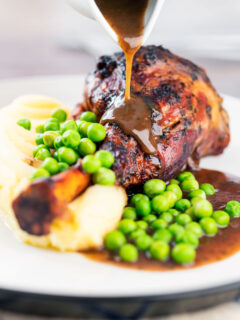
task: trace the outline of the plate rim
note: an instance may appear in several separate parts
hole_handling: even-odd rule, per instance
[[[203,289],[197,290],[192,290],[185,292],[181,292],[169,294],[142,295],[138,295],[134,296],[133,295],[127,296],[128,295],[112,297],[104,296],[103,297],[97,296],[81,296],[63,295],[40,293],[17,290],[8,289],[4,288],[0,288],[0,296],[3,295],[11,297],[13,296],[15,297],[32,298],[38,300],[47,300],[72,301],[76,301],[91,302],[95,301],[108,302],[117,302],[115,301],[124,302],[135,302],[143,300],[146,301],[172,301],[183,300],[193,298],[197,298],[208,295],[213,295],[219,293],[227,292],[236,289],[240,289],[240,281],[236,281],[231,283],[210,288]]]

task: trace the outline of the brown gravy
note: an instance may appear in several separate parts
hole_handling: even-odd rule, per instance
[[[144,31],[144,19],[149,0],[139,0],[135,1],[131,0],[95,0],[95,1],[101,12],[109,24],[116,33],[118,37],[118,41],[120,46],[124,52],[126,57],[126,87],[125,96],[126,100],[130,99],[130,87],[132,68],[132,64],[133,58],[135,54],[138,50],[142,44]]]
[[[117,266],[141,270],[158,271],[169,271],[179,269],[196,267],[222,260],[234,254],[240,250],[240,218],[233,218],[229,226],[223,229],[219,229],[217,236],[213,237],[203,237],[200,241],[200,245],[197,251],[197,257],[195,262],[193,265],[186,267],[178,265],[171,261],[163,263],[148,259],[144,254],[141,254],[139,259],[136,263],[130,264],[118,261],[117,261],[115,257],[105,250],[95,251],[84,253],[87,258],[100,262],[107,263]],[[240,178],[225,174],[221,172],[210,170],[202,169],[194,173],[199,182],[203,183],[207,182],[213,184],[217,190],[216,195],[209,197],[209,198],[215,210],[219,209],[223,209],[226,203],[231,200],[235,200],[240,201]]]
[[[115,105],[107,110],[104,114],[101,119],[101,123],[105,124],[108,122],[113,122],[119,125],[119,127],[123,129],[124,133],[128,135],[132,135],[139,143],[143,151],[148,154],[152,154],[156,153],[157,147],[156,143],[153,136],[152,129],[151,111],[150,107],[142,97],[135,96],[130,99],[126,101],[118,106]]]
[[[140,0],[136,1],[130,0],[95,0],[96,3],[103,15],[109,24],[116,33],[118,37],[118,41],[120,46],[124,52],[126,57],[126,78],[125,101],[122,105],[118,106],[115,104],[103,115],[101,123],[114,122],[128,135],[132,135],[139,143],[145,153],[149,154],[153,154],[157,152],[157,146],[154,140],[152,129],[151,116],[151,110],[145,102],[145,100],[139,97],[131,97],[131,80],[133,57],[142,44],[144,31],[144,19],[149,0]]]

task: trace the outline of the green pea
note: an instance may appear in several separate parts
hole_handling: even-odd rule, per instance
[[[240,203],[238,201],[233,200],[229,201],[226,205],[225,210],[230,216],[235,218],[240,217]]]
[[[221,210],[217,211],[214,211],[212,216],[213,218],[216,222],[219,227],[225,227],[229,225],[230,219],[229,214],[224,211],[220,211]]]
[[[183,190],[189,192],[196,190],[200,189],[199,188],[199,184],[195,179],[189,178],[191,179],[185,179],[181,184],[182,191]]]
[[[196,251],[193,247],[193,246],[187,243],[180,243],[175,246],[172,251],[172,257],[174,261],[180,264],[186,264],[190,263],[194,261],[196,256]]]
[[[87,134],[88,138],[90,139],[94,142],[100,142],[104,140],[106,136],[106,131],[103,125],[97,123],[93,123],[88,127]]]
[[[90,122],[82,121],[80,121],[78,125],[78,129],[82,137],[87,137],[87,133],[88,129],[91,124]]]
[[[187,179],[195,179],[194,175],[190,172],[185,171],[185,172],[180,173],[177,178],[180,182],[182,182]]]
[[[59,171],[59,166],[57,161],[53,158],[49,157],[50,158],[46,158],[43,162],[41,166],[43,168],[49,172],[51,176],[52,175],[57,174]]]
[[[53,158],[58,161],[58,152],[56,150],[53,155]]]
[[[108,233],[105,239],[105,246],[108,250],[113,251],[119,250],[126,242],[126,239],[122,232],[118,231],[119,230],[115,230],[109,233]]]
[[[79,120],[75,120],[76,124],[78,128],[78,132],[79,130],[79,126],[82,122],[86,122],[84,121],[82,121],[78,119]]]
[[[135,246],[131,244],[126,244],[122,246],[119,252],[119,255],[122,260],[126,262],[135,262],[138,258],[138,252]]]
[[[167,191],[170,191],[176,194],[177,198],[177,200],[180,200],[182,198],[183,194],[181,188],[176,184],[171,184],[167,186]]]
[[[97,121],[97,117],[95,113],[88,111],[84,112],[83,112],[80,117],[80,120],[88,122],[96,123]]]
[[[152,258],[159,261],[163,261],[167,259],[169,257],[170,253],[170,249],[169,245],[165,242],[158,240],[154,241],[153,241],[150,247],[150,249],[149,251]]]
[[[80,143],[81,137],[79,133],[77,131],[70,129],[65,131],[62,136],[62,141],[65,146],[70,148],[74,149],[78,147]]]
[[[143,220],[148,223],[151,223],[157,219],[158,218],[154,215],[152,214],[148,214],[150,215],[143,217]]]
[[[43,138],[43,134],[38,134],[36,137],[35,141],[37,145],[41,145],[44,144]]]
[[[113,171],[110,169],[104,168],[100,168],[93,176],[93,182],[96,184],[108,186],[111,186],[115,184],[116,177],[114,171]]]
[[[29,119],[20,119],[17,123],[17,124],[27,130],[31,130],[31,123]]]
[[[33,174],[32,174],[30,179],[33,181],[38,179],[42,179],[50,177],[50,173],[46,170],[43,168],[39,168],[35,170]]]
[[[143,198],[142,198],[138,200],[136,204],[136,211],[138,215],[142,216],[146,216],[150,214],[151,212],[151,204],[149,200],[147,198],[147,200]]]
[[[191,207],[187,209],[184,213],[190,216],[192,220],[195,220],[196,218],[194,215],[192,207]]]
[[[62,172],[69,169],[69,165],[68,164],[63,162],[60,162],[58,163],[59,167],[59,172]]]
[[[211,216],[213,212],[213,208],[211,203],[207,200],[200,200],[196,202],[195,202],[192,207],[194,216],[198,218],[210,217]]]
[[[181,225],[185,225],[191,222],[192,220],[190,216],[186,214],[183,213],[179,215],[175,218],[175,221]]]
[[[64,133],[66,131],[71,130],[78,131],[78,127],[75,121],[73,120],[68,120],[62,124],[61,127],[61,132]]]
[[[205,183],[201,185],[200,188],[200,189],[204,191],[207,196],[210,196],[215,194],[215,190],[213,186],[211,184]]]
[[[158,219],[153,222],[152,221],[151,228],[158,230],[156,229],[165,229],[168,225],[168,224],[165,220],[158,218],[160,219]]]
[[[41,144],[37,145],[35,148],[34,146],[33,153],[33,157],[35,158],[37,153],[38,153],[39,150],[43,149],[47,149],[48,151],[48,148],[44,145],[46,144]]]
[[[191,204],[189,200],[187,199],[182,199],[178,200],[175,204],[175,208],[183,212],[192,206],[191,205]]]
[[[173,237],[171,232],[169,230],[165,229],[161,229],[156,231],[155,231],[153,235],[153,239],[155,240],[159,240],[164,242],[166,243],[170,243]]]
[[[162,219],[166,221],[168,223],[172,222],[173,220],[173,215],[169,212],[164,212],[160,215],[160,219]]]
[[[34,147],[33,152],[33,156],[35,157],[37,153],[40,149],[44,149],[47,147],[42,143],[41,145],[40,143],[38,144],[36,140],[37,145],[38,146]]]
[[[191,202],[192,207],[196,202],[200,202],[198,201],[203,200],[203,198],[197,197],[193,197],[190,202]]]
[[[44,127],[44,131],[59,131],[60,129],[60,125],[58,121],[56,119],[52,118],[53,119],[49,119],[45,122]]]
[[[119,223],[118,230],[121,231],[124,235],[125,233],[125,235],[130,233],[136,230],[137,226],[136,222],[132,220],[128,219],[124,219]]]
[[[144,184],[144,190],[145,194],[146,194],[151,198],[164,192],[166,188],[166,185],[164,181],[159,179],[152,179],[148,181]]]
[[[191,222],[186,225],[186,230],[192,233],[199,238],[203,235],[203,232],[201,227],[199,223],[195,222]]]
[[[131,199],[131,201],[130,201],[132,205],[136,206],[136,203],[142,198],[146,199],[144,200],[149,200],[149,199],[146,195],[142,194],[135,194]]]
[[[148,250],[150,246],[151,245],[153,240],[152,240],[151,236],[150,236],[146,234],[138,237],[137,236],[136,242],[135,240],[136,246],[137,246],[139,250],[144,251]]]
[[[170,191],[167,191],[163,193],[163,196],[167,198],[169,204],[169,208],[173,208],[177,200],[177,196],[174,192]]]
[[[149,227],[148,226],[147,222],[143,221],[144,220],[140,220],[136,222],[137,226],[137,228],[145,230]]]
[[[53,118],[57,119],[60,123],[66,121],[67,117],[67,112],[66,114],[65,110],[58,108],[57,108],[53,110],[51,116]]]
[[[171,179],[169,183],[169,185],[175,184],[179,185],[180,183],[181,182],[175,179]]]
[[[97,152],[95,156],[100,160],[101,164],[101,166],[107,168],[111,168],[114,162],[114,157],[111,152],[105,150],[101,150]]]
[[[76,163],[78,159],[78,155],[77,154],[73,149],[65,147],[62,147],[58,149],[58,161],[60,162],[64,162],[68,164],[68,165],[72,165]]]
[[[35,158],[42,161],[46,159],[47,158],[51,157],[51,155],[50,151],[46,148],[42,148],[35,154]]]
[[[215,220],[209,217],[205,217],[200,220],[200,224],[204,232],[208,235],[214,236],[218,232],[218,228]]]
[[[36,127],[35,129],[36,133],[40,133],[40,134],[44,133],[44,126],[45,125],[41,124],[37,126]]]
[[[93,173],[97,173],[101,166],[101,164],[99,160],[93,155],[88,155],[83,158],[82,165],[83,169],[88,173],[93,174]]]
[[[166,197],[162,195],[159,195],[153,198],[151,204],[152,202],[152,207],[155,212],[160,213],[167,211],[170,207],[169,202],[167,198],[168,197]]]
[[[63,144],[62,140],[62,136],[58,135],[60,136],[56,136],[56,138],[54,140],[54,148],[57,150],[65,145]]]
[[[190,244],[194,247],[197,248],[199,246],[199,242],[198,238],[195,234],[190,231],[183,231],[185,232],[181,234],[176,236],[176,242],[179,243],[186,243]]]
[[[189,193],[188,196],[190,198],[198,197],[199,198],[206,199],[206,194],[203,190],[199,189],[197,190],[195,190]]]
[[[43,135],[43,141],[46,146],[50,148],[53,148],[54,147],[54,143],[55,139],[60,135],[57,132],[53,131],[46,131]]]
[[[172,208],[167,211],[169,213],[174,217],[178,216],[180,213],[177,209],[174,209]]]
[[[130,239],[135,241],[138,237],[145,235],[146,235],[146,231],[142,229],[138,229],[136,230],[131,233],[130,233],[129,237]]]
[[[125,207],[123,214],[123,217],[127,219],[136,220],[137,216],[136,209],[131,207]]]
[[[177,236],[183,234],[184,230],[185,231],[183,227],[180,225],[175,223],[171,225],[168,228],[168,229],[172,234],[172,235],[176,237]]]

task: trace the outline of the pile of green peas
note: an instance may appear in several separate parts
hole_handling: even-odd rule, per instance
[[[105,247],[110,251],[118,254],[121,260],[127,262],[134,262],[138,260],[139,252],[144,252],[147,257],[163,262],[171,258],[177,263],[186,265],[191,263],[195,260],[196,254],[196,250],[199,245],[199,239],[204,236],[214,236],[218,233],[218,229],[227,227],[230,222],[230,217],[240,217],[240,203],[236,201],[229,201],[224,210],[214,211],[211,202],[207,200],[207,196],[211,196],[215,194],[215,189],[211,184],[205,183],[200,185],[192,173],[186,171],[179,174],[177,179],[172,179],[168,184],[159,179],[151,179],[144,184],[142,194],[136,194],[131,197],[129,205],[124,209],[123,218],[118,225],[118,229],[111,232],[105,237]]]
[[[77,162],[79,158],[82,158],[82,166],[85,172],[93,175],[92,179],[95,184],[105,185],[110,186],[115,184],[115,173],[110,169],[114,162],[114,157],[110,152],[103,150],[97,150],[99,142],[103,141],[106,136],[106,130],[101,124],[97,123],[97,117],[93,112],[87,111],[82,113],[79,120],[67,120],[67,113],[62,109],[59,108],[52,111],[51,118],[44,123],[36,127],[36,146],[33,151],[33,157],[38,160],[42,161],[41,166],[31,175],[31,180],[46,178],[66,170]],[[27,119],[21,119],[16,123],[27,130],[31,130],[31,122]]]

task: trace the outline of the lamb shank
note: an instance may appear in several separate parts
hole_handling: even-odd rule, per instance
[[[144,152],[138,142],[133,136],[125,134],[124,130],[112,121],[104,125],[108,135],[100,147],[111,152],[115,157],[115,162],[113,168],[117,177],[117,183],[125,187],[141,184],[151,178],[160,178],[167,180],[171,178],[188,164],[192,166],[197,164],[200,158],[209,155],[217,155],[222,153],[229,143],[230,137],[227,112],[222,108],[222,99],[216,92],[204,70],[191,62],[175,55],[161,46],[147,46],[141,48],[136,54],[133,64],[131,87],[131,94],[148,100],[148,106],[151,110],[152,130],[157,147],[157,153],[153,155]],[[74,111],[73,115],[76,120],[83,110],[90,110],[96,113],[100,120],[107,110],[119,104],[119,100],[124,99],[125,79],[125,58],[123,53],[117,53],[112,56],[103,56],[98,60],[96,70],[87,76],[83,103],[78,105]]]

